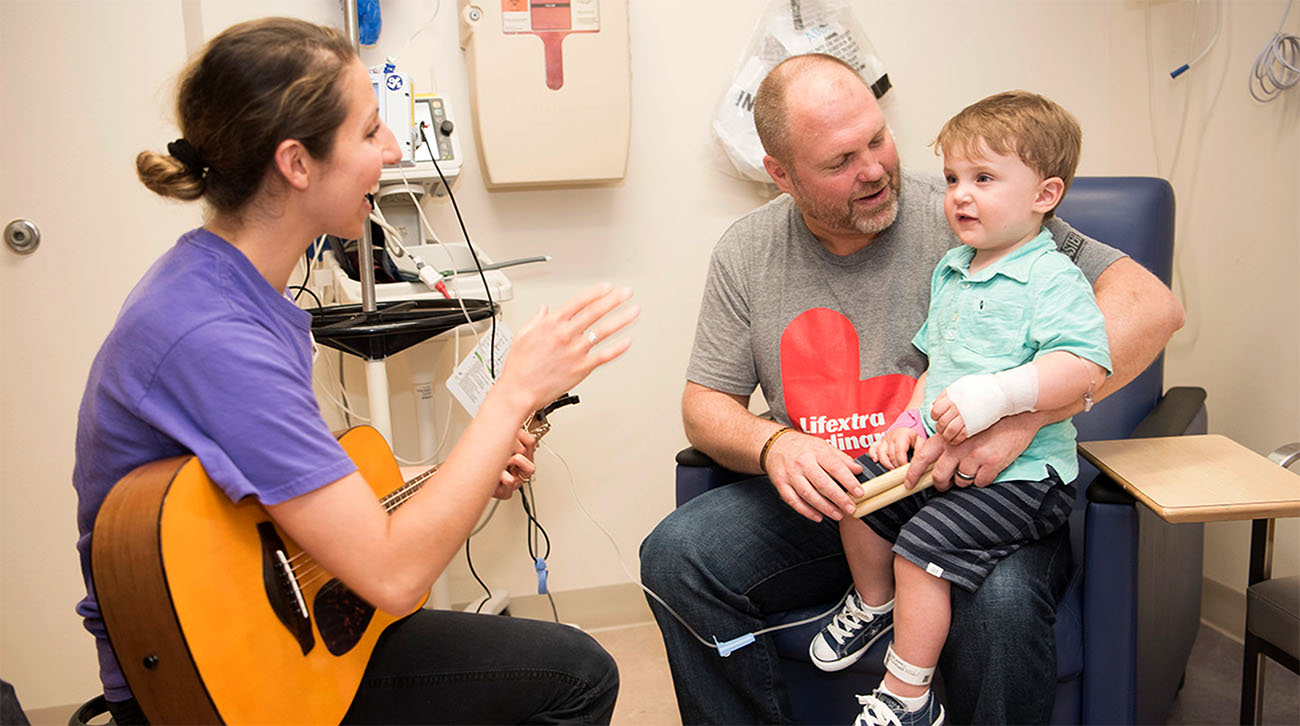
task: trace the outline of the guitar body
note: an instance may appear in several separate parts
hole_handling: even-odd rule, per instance
[[[339,723],[352,701],[378,637],[397,617],[375,610],[305,556],[298,562],[299,548],[273,525],[265,510],[252,498],[234,504],[208,478],[196,456],[153,462],[134,471],[112,488],[98,515],[92,540],[92,570],[95,590],[112,646],[133,692],[151,723],[240,723],[294,724]],[[403,487],[401,473],[384,439],[371,427],[356,427],[342,434],[340,442],[378,497]],[[297,571],[291,574],[280,555]]]

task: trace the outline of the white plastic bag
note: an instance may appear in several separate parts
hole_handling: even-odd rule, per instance
[[[767,183],[772,182],[762,164],[764,152],[755,130],[752,111],[754,94],[762,80],[772,68],[790,56],[811,53],[825,53],[835,56],[855,67],[879,99],[890,89],[889,79],[869,40],[858,24],[847,0],[771,0],[757,25],[746,50],[741,56],[732,82],[720,104],[713,125],[714,134],[742,178]]]

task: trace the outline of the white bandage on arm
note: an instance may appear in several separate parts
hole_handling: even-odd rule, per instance
[[[971,436],[984,430],[1003,417],[1023,412],[1035,410],[1038,394],[1038,372],[1032,362],[1017,367],[992,374],[975,374],[962,377],[946,389],[949,398],[957,408],[965,424],[966,435]]]

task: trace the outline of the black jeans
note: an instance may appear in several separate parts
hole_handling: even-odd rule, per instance
[[[447,611],[422,610],[388,627],[376,645],[360,686],[343,724],[609,724],[619,685],[617,667],[610,655],[588,635],[569,626],[533,620]],[[135,701],[109,704],[116,722],[122,726],[147,724]]]
[[[527,619],[425,609],[390,626],[380,638],[344,724],[609,724],[619,685],[618,670],[611,656],[588,635],[569,626]]]

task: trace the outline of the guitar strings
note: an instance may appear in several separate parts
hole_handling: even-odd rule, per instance
[[[305,552],[302,551],[286,559],[290,566],[290,573],[300,590],[304,590],[324,578],[333,576]],[[379,500],[386,512],[390,514],[413,496],[439,467],[435,466],[406,482],[400,487]],[[342,586],[341,581],[333,580],[322,587],[317,595]]]
[[[285,560],[290,569],[290,574],[299,589],[303,591],[325,577],[334,577],[303,550]],[[434,465],[378,500],[386,512],[390,514],[412,497],[433,474],[439,469],[439,465]],[[317,598],[321,594],[339,587],[347,587],[338,579],[332,579],[317,591]],[[526,500],[524,506],[531,522],[535,523]],[[546,537],[547,549],[549,554],[549,538],[542,529],[542,536]],[[532,550],[532,543],[530,538],[530,553]],[[468,539],[465,548],[468,550]]]

